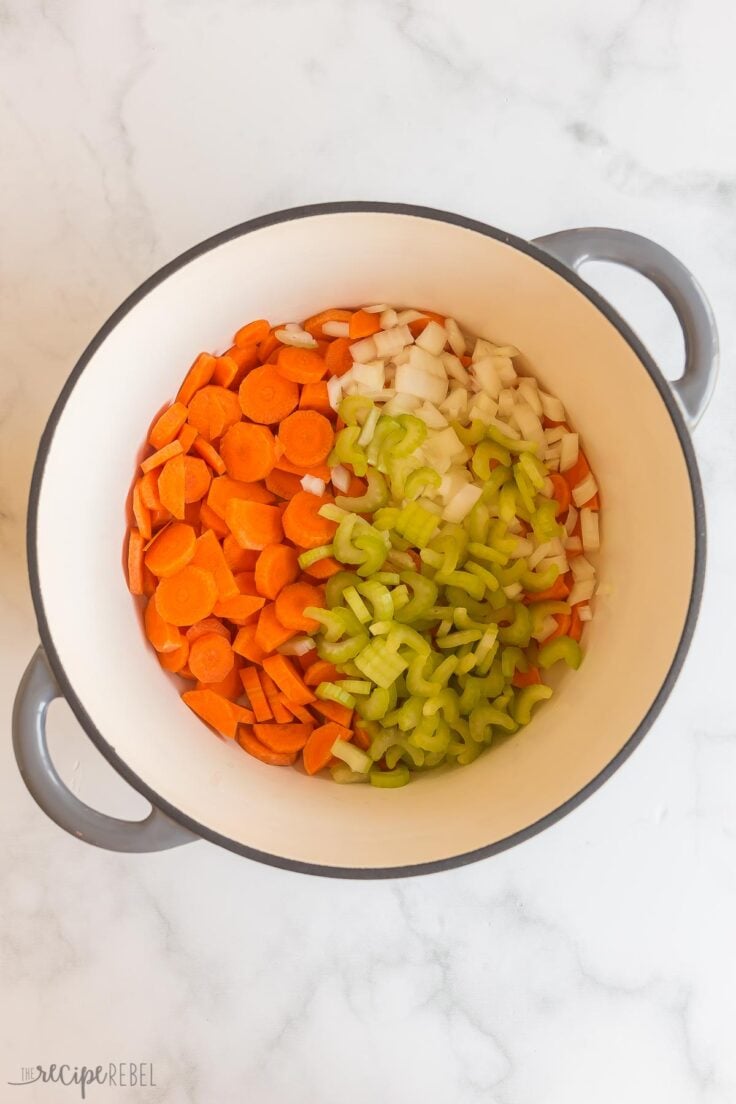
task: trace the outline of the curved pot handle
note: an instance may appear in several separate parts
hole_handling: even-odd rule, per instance
[[[142,822],[126,821],[103,814],[86,805],[70,791],[58,774],[50,757],[46,739],[46,717],[49,704],[55,699],[62,696],[43,649],[39,647],[30,662],[20,683],[14,704],[12,725],[15,756],[23,779],[32,796],[44,812],[62,828],[74,836],[96,846],[119,852],[150,852],[167,849],[197,840],[197,836],[173,821],[155,807]]]
[[[586,261],[604,261],[628,266],[648,278],[665,296],[673,307],[683,331],[685,344],[685,370],[682,379],[667,382],[679,400],[691,429],[697,424],[712,397],[718,370],[719,347],[716,323],[709,303],[695,278],[675,256],[658,244],[640,235],[620,229],[591,227],[565,230],[534,239],[534,243],[576,271]]]

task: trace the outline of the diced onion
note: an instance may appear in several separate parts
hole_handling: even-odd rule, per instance
[[[581,507],[593,497],[597,492],[598,488],[592,473],[588,473],[584,479],[572,489],[572,497],[574,502],[577,507]]]
[[[451,501],[471,480],[470,474],[465,467],[451,467],[442,477],[437,493],[445,502]]]
[[[315,641],[311,637],[303,636],[301,637],[295,637],[283,644],[276,650],[281,654],[299,656],[304,655],[315,649],[316,645]]]
[[[463,521],[470,512],[481,496],[483,488],[474,484],[466,484],[445,507],[442,515],[445,521],[456,523]]]
[[[581,533],[583,547],[586,552],[595,551],[600,548],[599,521],[597,512],[588,508],[584,508],[580,511]]]
[[[339,406],[343,392],[342,377],[333,376],[327,382],[327,387],[328,399],[331,407],[336,411]]]
[[[560,472],[563,472],[570,469],[577,463],[579,451],[579,437],[577,433],[565,433],[561,438]]]
[[[323,334],[333,337],[349,337],[349,323],[334,320],[322,323],[322,330]]]
[[[394,415],[405,413],[411,413],[421,406],[422,400],[414,395],[396,391],[395,396],[388,401],[383,409],[383,413]]]
[[[593,620],[593,611],[589,604],[581,604],[578,609],[578,615],[581,622],[588,622]]]
[[[545,437],[549,446],[554,445],[562,441],[561,440],[569,431],[562,426],[556,426],[545,430]]]
[[[360,385],[361,389],[372,391],[379,391],[383,389],[385,380],[385,368],[383,360],[374,360],[367,362],[356,363],[351,370],[353,381]]]
[[[498,400],[502,391],[503,385],[493,358],[489,357],[485,357],[474,361],[473,368],[473,374],[481,388],[485,392],[494,400]]]
[[[414,321],[417,321],[426,317],[418,311],[413,309],[408,309],[397,312],[397,321],[399,325],[408,324]]]
[[[434,320],[430,320],[421,333],[416,339],[417,346],[425,350],[433,356],[438,356],[444,349],[448,340],[447,331]]]
[[[398,322],[397,312],[393,308],[389,308],[381,313],[380,322],[381,329],[385,330],[397,326]]]
[[[311,334],[301,330],[293,331],[285,329],[280,329],[275,332],[275,337],[284,345],[301,348],[317,348],[317,343]]]
[[[348,492],[351,480],[350,474],[346,468],[340,464],[331,469],[331,481],[335,489],[345,494]]]
[[[456,320],[452,318],[446,318],[445,323],[445,328],[449,344],[452,351],[457,357],[463,356],[466,351],[466,342],[463,334]]]
[[[543,416],[543,408],[537,385],[535,380],[526,377],[519,380],[518,389],[519,392],[538,417]]]
[[[486,392],[482,392],[473,399],[468,412],[470,419],[479,419],[487,422],[489,418],[495,417],[498,412],[498,405]]]
[[[499,417],[506,419],[510,418],[513,412],[514,406],[514,392],[509,389],[503,389],[498,397],[498,411]]]
[[[520,537],[517,540],[516,546],[512,552],[510,552],[510,557],[513,559],[517,559],[531,556],[534,552],[534,547],[531,541],[525,538]]]
[[[551,542],[545,542],[537,547],[537,549],[529,556],[528,567],[533,570],[546,556],[551,555]]]
[[[436,404],[441,403],[447,395],[447,379],[443,380],[436,376],[413,366],[411,362],[410,363],[398,366],[396,374],[396,391],[407,393]]]
[[[512,345],[508,345],[504,346],[493,346],[495,355],[511,358],[519,356],[520,352],[518,348]]]
[[[423,420],[429,428],[441,429],[448,425],[448,420],[433,404],[426,402],[416,411],[416,416]]]
[[[441,412],[450,420],[458,420],[464,417],[468,408],[468,395],[466,389],[459,388],[450,392],[440,407]]]
[[[502,382],[507,386],[513,384],[517,377],[517,374],[510,357],[505,356],[495,355],[494,362]]]
[[[413,339],[408,326],[395,326],[388,329],[382,329],[372,337],[379,357],[388,358],[394,357],[402,351],[406,345],[411,344]]]
[[[451,353],[443,353],[441,358],[447,374],[449,376],[466,386],[470,383],[470,375],[462,364],[459,358]]]
[[[473,350],[471,358],[474,363],[482,358],[489,357],[493,357],[496,347],[490,342],[481,338],[477,338]]]
[[[567,600],[570,605],[575,605],[581,602],[587,601],[593,596],[595,589],[595,581],[592,579],[575,580]]]
[[[513,411],[513,418],[524,439],[536,442],[541,446],[545,444],[544,432],[540,420],[528,404],[521,402],[515,405]]]
[[[552,421],[559,422],[565,421],[566,415],[564,407],[560,400],[555,397],[540,391],[539,396],[541,403],[544,416]]]
[[[576,526],[578,518],[578,511],[574,506],[570,505],[565,522],[565,528],[568,535],[572,534]]]
[[[324,494],[326,486],[324,480],[310,475],[304,475],[300,481],[303,490],[313,495],[320,496]]]
[[[556,566],[560,577],[567,573],[569,569],[567,558],[564,554],[557,556],[546,556],[541,563],[542,569],[545,570],[551,566]]]
[[[496,428],[510,439],[517,440],[521,438],[521,434],[515,426],[509,423],[502,421],[497,418],[491,418],[488,423]]]
[[[410,355],[410,350],[408,347],[404,347],[400,352],[391,358],[391,363],[397,367],[401,364],[409,363]]]
[[[556,618],[552,616],[548,616],[543,621],[538,632],[533,636],[537,641],[541,643],[554,633],[557,628],[557,622]]]
[[[391,309],[389,305],[385,303],[381,303],[383,304],[378,304],[369,306],[365,306],[361,308],[365,313],[373,314],[374,313],[382,313],[387,310]]]
[[[376,359],[377,355],[377,351],[373,337],[368,337],[354,343],[350,346],[350,350],[353,360],[358,363],[366,363]]]
[[[582,553],[582,542],[579,536],[571,536],[566,538],[565,543],[565,550],[567,554]]]
[[[595,567],[583,556],[579,556],[574,558],[571,562],[571,572],[575,580],[581,579],[594,578],[596,573]]]
[[[503,588],[504,593],[508,599],[516,599],[523,591],[523,587],[518,581]]]

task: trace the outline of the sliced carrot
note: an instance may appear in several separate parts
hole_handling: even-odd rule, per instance
[[[523,599],[528,603],[535,603],[540,601],[553,600],[563,600],[570,594],[570,588],[564,576],[559,576],[552,585],[552,586],[543,591],[534,593],[527,593]]]
[[[268,321],[263,319],[259,319],[250,322],[239,329],[234,336],[234,344],[239,347],[249,347],[265,339],[271,330]]]
[[[128,580],[129,591],[134,595],[143,595],[143,575],[145,539],[138,529],[132,528],[129,532],[127,558]]]
[[[325,363],[328,375],[332,377],[339,377],[343,375],[352,368],[353,362],[350,346],[351,342],[348,338],[338,338],[331,343],[325,354]]]
[[[253,727],[255,736],[267,747],[273,751],[287,753],[298,752],[305,746],[314,726],[294,722],[276,724],[256,723]]]
[[[568,635],[575,641],[579,641],[582,635],[583,623],[580,618],[578,604],[575,604],[572,608],[569,631]]]
[[[188,372],[177,394],[177,401],[188,406],[196,391],[210,383],[217,359],[209,353],[201,353],[195,360]]]
[[[227,738],[232,739],[236,736],[237,722],[234,710],[228,700],[210,689],[184,691],[182,698],[189,708],[216,731]]]
[[[269,544],[261,551],[255,566],[255,582],[258,592],[268,599],[275,599],[284,586],[295,581],[299,575],[298,554],[295,549],[283,544]]]
[[[180,646],[171,651],[157,653],[159,662],[162,668],[172,673],[178,673],[187,663],[189,652],[189,643],[185,638]]]
[[[260,482],[243,482],[226,475],[213,479],[208,494],[207,505],[224,520],[227,503],[230,499],[235,498],[267,504],[272,504],[275,500],[273,494],[266,489]]]
[[[349,321],[349,338],[353,341],[371,336],[379,331],[381,327],[380,322],[380,314],[367,312],[361,309],[352,314]]]
[[[245,707],[235,702],[232,703],[236,719],[239,724],[252,725],[255,721],[255,716],[253,712]]]
[[[326,371],[326,363],[317,350],[284,346],[279,352],[276,366],[279,374],[288,380],[298,384],[314,383],[322,379]]]
[[[177,672],[179,677],[196,682],[189,669],[187,665],[186,665]]]
[[[362,750],[367,750],[370,748],[372,741],[370,736],[360,725],[355,725],[353,728],[353,743]]]
[[[238,625],[244,625],[255,619],[265,602],[265,598],[239,593],[236,596],[217,601],[214,607],[215,615],[229,620]]]
[[[232,572],[227,563],[221,546],[213,530],[206,530],[197,540],[194,554],[192,558],[192,563],[211,572],[217,586],[218,601],[226,600],[237,596],[240,592]]]
[[[174,522],[158,535],[148,549],[145,556],[145,564],[153,574],[159,577],[174,575],[187,565],[195,555],[196,537],[194,528],[182,522]]]
[[[239,591],[242,594],[256,596],[260,596],[255,581],[255,571],[243,571],[235,574],[234,578]]]
[[[239,372],[239,366],[237,361],[229,355],[225,354],[217,357],[215,368],[213,374],[213,381],[216,385],[227,388],[230,388],[234,382]]]
[[[292,715],[289,710],[285,708],[281,701],[281,693],[266,672],[263,670],[259,673],[262,687],[272,713],[274,721],[278,724],[285,724],[292,722]],[[313,723],[311,717],[309,722]]]
[[[234,665],[235,656],[228,640],[215,631],[200,636],[191,644],[188,664],[191,671],[200,682],[207,683],[220,682],[227,677]]]
[[[300,476],[282,470],[275,466],[274,469],[265,477],[265,484],[268,490],[281,499],[287,500],[303,488],[301,486]]]
[[[320,581],[328,578],[342,570],[345,570],[345,566],[331,557],[327,557],[310,565],[306,573],[310,578]]]
[[[300,478],[306,475],[309,475],[322,480],[326,483],[331,479],[331,472],[328,464],[319,464],[308,467],[304,467],[294,464],[282,455],[276,462],[275,468],[282,471],[296,475]]]
[[[332,701],[315,701],[310,708],[329,720],[349,728],[352,721],[353,714],[353,710],[339,703]]]
[[[182,427],[178,435],[178,439],[182,446],[183,451],[186,455],[190,451],[198,435],[196,428],[189,423],[185,423]]]
[[[290,718],[292,716],[300,722],[314,726],[315,720],[313,716],[308,709],[289,700],[285,694],[279,693],[279,702],[281,706],[287,713]]]
[[[146,565],[144,561],[143,572],[143,593],[147,598],[154,594],[157,584],[157,579]]]
[[[571,614],[558,614],[553,616],[556,623],[556,627],[551,634],[546,637],[543,643],[545,644],[563,635],[568,635],[571,622]]]
[[[158,477],[156,471],[150,471],[141,477],[139,481],[141,500],[146,507],[151,511],[160,509],[162,505],[158,493]]]
[[[183,456],[184,470],[184,498],[186,504],[197,502],[203,498],[208,491],[212,478],[210,470],[203,460],[189,456]]]
[[[336,413],[330,404],[329,395],[326,384],[323,379],[317,382],[304,384],[301,390],[299,409],[304,410],[313,410],[329,418],[334,418]]]
[[[178,440],[174,440],[145,459],[140,466],[142,471],[146,473],[158,467],[162,467],[167,461],[183,453],[183,449],[181,444]]]
[[[567,512],[569,508],[571,500],[571,490],[566,480],[558,472],[550,472],[549,477],[553,484],[554,492],[554,498],[558,505],[556,513],[557,517],[564,516]]]
[[[315,696],[306,685],[294,665],[288,657],[280,655],[275,655],[264,659],[263,668],[269,676],[288,699],[299,705],[306,705],[315,701]]]
[[[512,678],[512,685],[517,688],[522,688],[541,683],[539,668],[531,666],[525,673],[520,670],[516,670]]]
[[[152,531],[155,537],[162,528],[172,521],[172,516],[168,510],[162,508],[151,512],[151,521]]]
[[[226,524],[242,548],[263,549],[269,544],[280,542],[283,537],[281,513],[276,507],[256,502],[233,498],[227,501],[225,517]]]
[[[325,462],[334,444],[334,433],[331,423],[324,415],[312,410],[297,410],[286,418],[279,427],[278,439],[288,460],[296,465],[307,468]]]
[[[307,686],[316,686],[323,682],[332,682],[341,677],[342,677],[337,667],[326,661],[319,659],[313,663],[305,674],[304,679]]]
[[[276,441],[268,426],[240,421],[229,428],[221,442],[220,451],[230,477],[242,482],[256,482],[268,475],[273,468],[276,460]]]
[[[230,532],[223,540],[222,546],[226,562],[234,574],[254,570],[260,552],[258,550],[242,549]]]
[[[185,491],[186,469],[183,455],[177,455],[165,463],[159,475],[158,482],[159,495],[164,508],[168,509],[174,518],[183,520],[185,507]]]
[[[268,765],[283,766],[293,765],[296,760],[298,753],[278,753],[269,749],[256,738],[248,727],[243,726],[238,730],[237,741],[244,750],[257,759]]]
[[[158,610],[155,598],[151,597],[147,604],[144,613],[144,626],[147,638],[157,652],[170,653],[181,647],[184,638],[177,628],[165,621]]]
[[[349,324],[352,315],[352,311],[336,308],[330,308],[308,318],[303,324],[303,329],[316,339],[323,338],[323,326],[325,322],[339,321]]]
[[[209,385],[196,392],[189,405],[188,422],[195,426],[202,437],[208,441],[218,438],[241,418],[240,404],[236,395],[226,388],[215,385]]]
[[[238,392],[240,406],[244,415],[259,424],[274,424],[280,422],[296,408],[299,398],[299,390],[297,384],[287,379],[272,365],[263,365],[247,374],[241,384]]]
[[[315,496],[302,490],[290,500],[283,515],[283,530],[290,541],[304,548],[314,548],[331,543],[337,528],[336,523],[320,516],[319,511],[322,506],[333,501],[330,496]]]
[[[307,672],[315,663],[319,661],[319,657],[315,647],[308,651],[304,652],[296,657],[298,665],[303,672]]]
[[[324,592],[322,588],[309,583],[301,582],[296,582],[287,585],[280,591],[275,601],[275,611],[279,620],[285,627],[306,632],[313,632],[319,628],[319,622],[305,615],[304,610],[308,607],[319,607],[324,608],[325,604]]]
[[[134,518],[136,525],[140,532],[144,542],[148,542],[152,536],[151,513],[150,509],[145,505],[142,495],[142,478],[135,482],[132,493],[132,509]]]
[[[332,759],[332,747],[338,738],[349,742],[353,734],[349,729],[333,722],[329,722],[314,729],[310,735],[303,750],[303,763],[308,774],[312,775],[328,766]]]
[[[192,447],[218,475],[224,474],[226,470],[226,466],[222,458],[214,447],[202,437],[198,435],[196,438]]]
[[[200,519],[203,531],[210,528],[219,538],[224,539],[231,534],[224,520],[206,503],[200,504]]]
[[[246,694],[257,721],[268,721],[272,720],[272,714],[262,687],[258,673],[254,667],[244,667],[239,674]]]
[[[421,310],[422,318],[409,323],[409,327],[410,331],[415,338],[421,334],[431,319],[439,325],[444,327],[446,319],[441,315],[435,312],[426,310]]]
[[[257,664],[261,664],[266,652],[256,643],[255,639],[257,628],[257,624],[248,624],[239,629],[232,646],[235,652],[251,662]]]
[[[234,345],[229,348],[224,355],[236,363],[239,371],[242,375],[230,386],[239,385],[244,374],[256,367],[260,364],[256,342],[242,346]]]
[[[188,628],[185,633],[186,637],[190,644],[197,640],[201,636],[211,633],[217,633],[230,641],[230,631],[217,617],[208,617],[194,624]]]
[[[273,604],[266,604],[260,613],[255,635],[255,642],[267,654],[272,653],[294,635],[294,631],[286,628],[278,621]]]
[[[189,626],[209,616],[214,610],[217,598],[217,588],[213,575],[202,568],[189,564],[176,574],[162,578],[158,585],[155,597],[156,606],[162,617],[172,625],[181,626]]]
[[[581,483],[590,472],[590,467],[586,457],[582,449],[579,448],[577,461],[572,467],[561,473],[568,485],[571,491],[580,483]]]
[[[187,408],[182,402],[175,402],[159,416],[151,429],[148,438],[149,442],[155,450],[159,450],[174,440],[178,435],[182,427],[187,420]]]

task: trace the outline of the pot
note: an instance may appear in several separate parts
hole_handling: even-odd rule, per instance
[[[301,872],[362,878],[409,875],[460,865],[508,848],[549,826],[589,796],[632,752],[662,708],[687,653],[700,603],[705,559],[705,523],[701,487],[689,433],[709,401],[716,375],[717,337],[713,315],[696,281],[675,257],[649,240],[617,229],[576,229],[527,242],[469,219],[425,208],[375,203],[338,203],[289,210],[242,224],[196,246],[149,278],[109,319],[84,353],[65,385],[42,436],[32,482],[28,524],[30,580],[42,645],[21,682],[13,715],[17,762],[33,798],[58,825],[90,843],[119,851],[152,851],[204,838],[248,857]],[[126,502],[139,442],[153,412],[170,400],[195,351],[222,347],[242,321],[255,317],[300,319],[330,304],[381,301],[424,306],[457,317],[476,333],[516,345],[548,391],[560,396],[583,437],[604,501],[600,578],[611,586],[586,633],[586,660],[528,727],[467,767],[424,775],[400,792],[348,785],[267,767],[207,731],[182,703],[174,679],[164,675],[147,645],[121,569]],[[44,731],[47,703],[61,693],[102,755],[153,804],[151,814],[139,824],[116,820],[87,807],[66,788],[50,760]],[[649,277],[669,299],[685,332],[686,366],[683,379],[669,384],[623,319],[575,271],[587,259],[625,264]]]

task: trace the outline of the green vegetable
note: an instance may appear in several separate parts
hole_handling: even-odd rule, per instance
[[[550,686],[541,683],[528,686],[519,691],[511,708],[512,718],[520,725],[525,725],[530,722],[533,708],[538,703],[551,697],[553,692]]]
[[[385,688],[391,685],[395,680],[408,666],[408,662],[397,652],[391,651],[382,639],[374,639],[353,655],[347,657],[354,659],[356,665],[363,675],[377,685]]]
[[[396,531],[418,548],[422,548],[426,546],[438,527],[438,517],[431,513],[415,502],[409,502],[402,510],[395,526]]]
[[[350,427],[358,425],[362,426],[365,422],[368,416],[374,408],[373,402],[365,396],[355,395],[343,398],[339,406],[338,411],[340,418]]]
[[[370,771],[369,780],[372,785],[381,788],[397,788],[406,785],[410,780],[410,773],[406,766],[400,765],[389,771],[379,771],[374,769]]]
[[[531,636],[531,618],[528,608],[521,603],[513,603],[514,619],[510,625],[499,629],[498,637],[503,645],[519,645],[525,647],[529,644]]]
[[[310,549],[301,553],[298,558],[298,564],[304,570],[321,560],[334,555],[334,548],[332,544]]]
[[[366,774],[372,769],[373,762],[370,756],[353,744],[338,738],[333,745],[331,750],[333,755],[343,761],[349,766],[351,770],[357,773]]]
[[[538,659],[539,666],[545,669],[560,661],[564,661],[570,668],[578,669],[583,660],[583,653],[579,643],[568,636],[561,636],[539,648]]]
[[[340,686],[334,683],[328,682],[322,682],[315,688],[315,694],[320,700],[333,701],[345,706],[351,709],[355,707],[355,698],[348,692]]]
[[[384,476],[374,468],[369,468],[367,472],[367,488],[364,495],[357,497],[348,497],[340,495],[335,498],[335,505],[339,508],[361,514],[366,513],[372,513],[380,508],[385,507],[388,501],[388,488]]]
[[[367,459],[363,448],[357,444],[361,431],[360,426],[346,426],[337,434],[333,451],[338,463],[345,465],[351,465],[356,475],[360,477],[365,476],[367,469]]]
[[[400,576],[402,583],[411,589],[412,594],[411,598],[395,616],[397,620],[403,623],[410,623],[426,615],[434,604],[438,595],[438,587],[433,581],[415,571],[403,571]]]
[[[415,499],[425,490],[429,487],[439,488],[441,481],[441,476],[435,471],[428,467],[424,466],[413,470],[406,478],[404,486],[404,497],[408,499]]]

